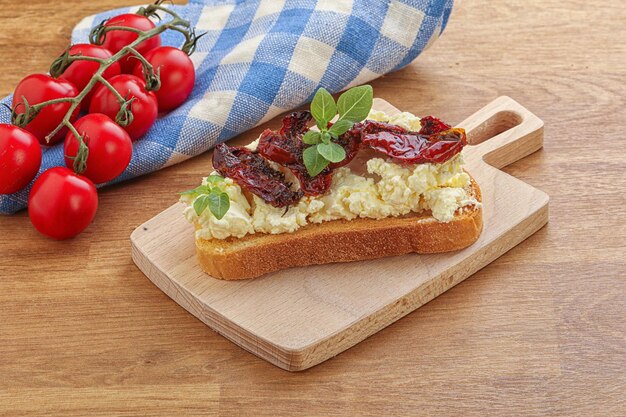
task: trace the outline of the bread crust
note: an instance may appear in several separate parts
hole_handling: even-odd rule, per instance
[[[479,238],[483,226],[481,206],[459,210],[452,221],[445,223],[437,221],[428,212],[378,220],[363,218],[351,220],[337,220],[308,225],[294,232],[273,235],[260,233],[245,236],[241,238],[215,239],[210,240],[196,239],[197,257],[203,269],[213,277],[226,280],[250,279],[272,272],[292,267],[337,262],[347,262],[413,253],[429,254],[459,250],[471,245]],[[470,185],[471,193],[478,201],[482,201],[480,189],[473,178]],[[332,245],[322,243],[332,241]]]

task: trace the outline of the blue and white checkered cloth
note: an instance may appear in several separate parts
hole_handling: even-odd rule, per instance
[[[132,161],[127,169],[115,182],[139,176],[182,161],[211,149],[217,144],[311,100],[315,91],[322,86],[334,93],[364,83],[409,64],[443,31],[451,11],[453,0],[191,0],[187,6],[169,6],[196,27],[197,33],[208,32],[200,40],[192,57],[197,73],[196,85],[188,101],[174,111],[159,119],[147,135],[134,144]],[[87,42],[91,27],[102,20],[118,14],[137,11],[138,7],[111,11],[83,19],[72,32],[73,43]],[[0,213],[9,214],[26,207],[30,186],[16,194],[0,197]],[[64,165],[62,144],[44,150],[41,172],[53,166]],[[168,31],[162,35],[163,44],[181,46],[183,39],[179,33]],[[7,111],[0,113],[0,123],[10,123]],[[1,101],[10,104],[10,96]]]

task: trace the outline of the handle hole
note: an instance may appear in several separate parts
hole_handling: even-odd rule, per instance
[[[500,111],[467,133],[468,142],[472,145],[477,145],[521,124],[523,120],[522,116],[516,112],[507,110],[508,111]]]

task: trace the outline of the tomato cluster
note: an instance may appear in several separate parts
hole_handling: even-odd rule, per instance
[[[68,62],[57,77],[45,74],[32,74],[20,81],[14,92],[12,105],[14,121],[21,115],[26,123],[20,126],[0,123],[0,194],[12,194],[24,188],[36,177],[41,165],[42,145],[51,146],[63,140],[66,167],[54,167],[42,173],[35,181],[30,192],[28,210],[31,221],[38,231],[54,239],[66,239],[81,233],[93,220],[98,206],[98,199],[95,185],[113,180],[125,171],[131,160],[133,147],[132,143],[147,133],[155,122],[159,113],[170,111],[181,105],[189,97],[195,82],[195,72],[193,64],[187,53],[179,49],[161,45],[160,35],[148,37],[133,47],[142,57],[130,53],[120,56],[119,51],[139,39],[139,33],[155,29],[155,24],[148,17],[138,14],[123,14],[107,20],[102,26],[117,28],[103,31],[99,44],[73,44],[66,53],[68,57],[86,57]],[[69,119],[73,129],[55,129],[63,124],[72,105],[71,99],[80,95],[83,90],[89,90]],[[141,57],[152,66],[160,82],[148,83],[149,76]],[[31,107],[51,100],[56,100],[32,113]],[[102,66],[106,67],[98,78],[97,73]],[[120,120],[120,114],[126,114],[125,121]],[[132,30],[122,30],[117,27],[126,27]]]

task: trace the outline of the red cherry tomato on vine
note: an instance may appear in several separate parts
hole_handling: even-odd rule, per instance
[[[153,49],[144,56],[153,67],[155,72],[159,71],[161,86],[155,93],[158,101],[159,111],[169,111],[181,105],[189,96],[193,88],[195,81],[195,70],[192,61],[186,53],[179,49],[167,46],[157,48]],[[139,61],[134,68],[133,74],[139,77],[143,77],[143,65]]]
[[[70,97],[75,97],[79,92],[75,85],[66,80],[55,79],[48,75],[44,74],[33,74],[22,79],[15,89],[12,102],[12,106],[18,114],[24,113],[24,107],[23,96],[30,106],[54,99]],[[72,104],[68,102],[64,102],[46,106],[42,108],[38,115],[29,123],[24,128],[35,136],[41,144],[51,145],[60,141],[64,136],[68,128],[61,129],[48,144],[44,138],[50,133],[60,124]],[[75,120],[79,112],[78,107],[69,121]]]
[[[76,236],[81,232],[93,221],[98,205],[98,198],[96,188],[90,180],[77,174],[65,167],[55,167],[46,171],[37,178],[31,190],[28,205],[28,211],[31,222],[39,232],[53,239],[62,240]]]
[[[152,29],[156,26],[149,18],[136,14],[122,14],[109,19],[103,26],[116,26],[127,27],[145,31]],[[105,33],[102,45],[114,54],[133,42],[138,38],[138,34],[130,31],[118,30],[114,30]],[[143,55],[150,50],[161,45],[160,35],[147,39],[135,47],[138,52]],[[127,55],[120,60],[122,72],[127,73],[131,73],[137,59],[131,55]]]
[[[119,176],[128,166],[132,155],[132,142],[127,132],[106,115],[94,113],[86,115],[75,122],[74,126],[81,135],[85,135],[85,141],[89,150],[86,162],[86,169],[81,174],[97,184],[107,182]],[[72,132],[68,132],[64,144],[65,163],[68,168],[73,169],[74,162],[71,158],[76,157],[79,147],[79,141]]]
[[[0,124],[0,194],[12,194],[24,188],[36,175],[40,167],[42,155],[41,148],[36,138],[29,132],[16,126],[7,124]]]
[[[82,91],[89,82],[100,66],[99,62],[91,61],[86,61],[80,60],[72,63],[58,78],[69,81],[75,85],[79,91]],[[112,54],[109,50],[101,46],[86,44],[75,44],[70,47],[69,54],[104,59],[110,58]],[[102,75],[105,79],[109,79],[114,76],[121,74],[121,68],[119,62],[114,62],[104,71]],[[87,110],[94,90],[92,90],[83,100],[81,104],[83,110]]]
[[[145,83],[143,80],[133,75],[122,74],[114,77],[109,80],[114,89],[120,93],[122,97],[135,98],[131,105],[131,109],[133,116],[133,121],[127,126],[122,127],[128,132],[132,140],[136,140],[145,134],[155,122],[158,112],[158,106],[155,94],[146,90]],[[90,105],[89,113],[101,113],[106,115],[115,120],[116,116],[120,109],[120,105],[117,98],[107,87],[102,85],[95,92]]]

